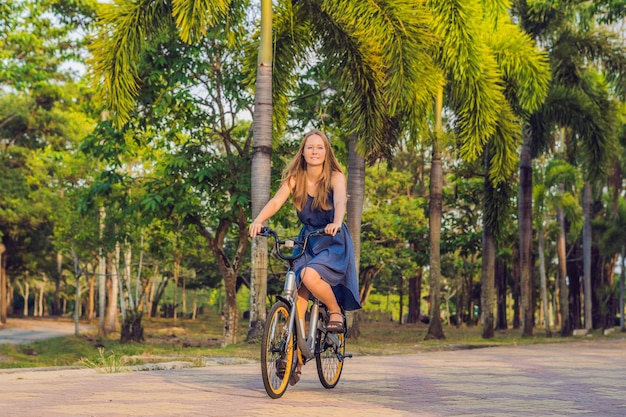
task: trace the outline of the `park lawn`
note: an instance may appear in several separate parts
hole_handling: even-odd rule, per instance
[[[223,322],[218,315],[206,315],[194,320],[188,319],[143,318],[145,342],[119,344],[119,333],[113,333],[100,340],[94,332],[76,336],[55,338],[22,345],[0,345],[0,369],[66,366],[85,366],[116,371],[128,366],[159,363],[184,362],[186,366],[201,366],[209,360],[217,360],[223,358],[237,358],[243,360],[258,360],[260,356],[260,342],[246,343],[248,320],[241,320],[238,330],[238,343],[225,347],[220,346]],[[356,355],[379,355],[421,353],[436,350],[446,350],[476,348],[491,346],[565,342],[578,340],[582,338],[545,337],[543,330],[535,329],[535,336],[522,338],[518,329],[496,332],[493,339],[482,339],[480,327],[444,327],[445,340],[424,340],[428,328],[427,324],[400,324],[388,321],[377,322],[372,321],[360,323],[361,335],[357,338],[348,338],[346,352]],[[603,336],[601,331],[596,331],[591,338],[625,338],[624,333],[616,332],[608,336]]]

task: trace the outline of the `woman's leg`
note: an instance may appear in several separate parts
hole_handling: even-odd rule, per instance
[[[303,286],[300,288],[307,287],[303,290],[308,290],[305,299],[308,304],[308,293],[309,291],[328,308],[329,313],[340,313],[341,311],[333,291],[330,285],[322,279],[318,272],[309,267],[304,267],[301,273]],[[301,293],[299,291],[298,308],[299,314],[303,314],[303,312],[306,308],[306,305],[303,301],[304,308],[301,309],[301,300],[305,297],[301,297]]]

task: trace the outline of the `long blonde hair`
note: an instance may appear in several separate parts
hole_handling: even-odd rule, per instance
[[[319,135],[323,140],[326,152],[322,170],[322,174],[318,184],[317,193],[313,196],[313,208],[320,208],[324,210],[330,210],[332,206],[329,201],[328,196],[331,185],[331,177],[333,172],[338,171],[344,173],[334,153],[330,142],[325,134],[318,130],[311,130],[304,135],[297,153],[284,169],[282,175],[282,183],[287,182],[291,189],[293,203],[298,211],[302,211],[307,201],[307,189],[306,178],[307,164],[303,154],[305,145],[308,138],[313,135]],[[291,186],[293,179],[293,189]]]

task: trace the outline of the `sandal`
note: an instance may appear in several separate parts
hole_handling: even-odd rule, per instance
[[[330,312],[329,314],[329,318],[333,316],[334,315],[338,315],[343,319],[339,320],[329,320],[326,327],[326,330],[331,333],[340,333],[345,331],[345,325],[344,327],[345,320],[345,316],[340,312]]]

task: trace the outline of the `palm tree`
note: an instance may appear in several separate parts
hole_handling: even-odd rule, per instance
[[[535,177],[533,192],[534,209],[533,215],[538,237],[538,251],[540,258],[541,301],[546,323],[545,323],[547,335],[551,335],[547,313],[548,308],[544,240],[549,215],[553,215],[559,232],[557,240],[557,255],[559,263],[559,271],[566,270],[566,261],[564,252],[565,242],[559,244],[560,239],[565,239],[566,233],[564,225],[564,218],[568,219],[570,226],[570,236],[577,237],[580,232],[582,224],[582,210],[577,198],[577,193],[582,187],[582,179],[579,171],[567,162],[559,159],[550,159],[543,169],[534,171]],[[565,273],[559,272],[557,290],[559,297],[559,303],[561,322],[561,334],[567,335],[569,327],[568,292]]]
[[[517,27],[502,19],[492,23],[497,29],[490,33],[487,39],[488,44],[495,55],[505,86],[506,98],[512,109],[516,109],[515,121],[510,111],[503,112],[499,118],[505,122],[499,123],[493,138],[489,143],[485,155],[485,192],[483,220],[484,234],[484,247],[494,249],[483,253],[483,264],[490,266],[483,269],[481,292],[481,302],[491,306],[495,297],[493,280],[495,259],[495,246],[490,240],[501,240],[503,236],[502,226],[507,212],[513,189],[505,181],[499,180],[493,159],[499,160],[504,152],[514,153],[512,146],[517,146],[520,136],[525,137],[525,131],[521,131],[518,126],[522,124],[530,112],[537,110],[547,94],[550,76],[546,55],[538,51],[533,41]],[[524,285],[522,285],[522,306],[523,314],[533,314],[530,302],[531,286],[529,276],[522,276]],[[493,337],[493,309],[485,307],[482,311],[483,319],[483,337]],[[526,211],[520,210],[520,217],[526,216]],[[503,169],[510,173],[510,168],[505,165]]]
[[[505,73],[512,80],[523,78],[523,66],[512,66],[506,73],[499,68],[494,50],[490,48],[486,37],[494,37],[501,29],[507,34],[515,33],[515,28],[511,23],[507,13],[508,3],[494,5],[461,0],[457,1],[428,1],[435,20],[434,29],[441,43],[437,62],[446,78],[446,85],[442,84],[435,100],[435,116],[432,151],[430,209],[430,251],[431,320],[426,338],[444,338],[439,315],[440,258],[439,247],[442,207],[441,193],[443,180],[441,158],[442,117],[441,113],[444,90],[449,92],[450,107],[455,112],[456,124],[461,145],[461,157],[468,161],[477,160],[484,152],[485,145],[490,143],[491,151],[486,161],[489,180],[495,184],[506,180],[515,165],[516,160],[515,147],[517,140],[516,119],[511,107],[507,101],[501,84]],[[536,85],[532,77],[524,78],[527,88],[522,90],[528,103],[540,101],[541,94],[533,91],[544,77],[539,77]],[[493,323],[493,312],[487,312],[482,312],[492,316],[485,321]],[[490,240],[492,234],[488,231],[485,237]],[[522,39],[518,31],[514,38]],[[522,43],[530,44],[529,39],[524,39]],[[526,76],[536,71],[527,71]]]
[[[623,197],[619,197],[616,210],[610,213],[607,219],[601,222],[602,233],[599,244],[600,249],[603,254],[608,257],[612,257],[618,254],[622,259],[619,288],[619,302],[620,330],[625,332],[624,310],[625,294],[626,258],[626,236],[623,231],[626,230],[626,199]]]
[[[262,120],[267,120],[268,111],[271,107],[276,130],[285,125],[288,102],[287,95],[293,86],[297,70],[312,55],[323,57],[333,63],[330,77],[336,81],[336,89],[347,104],[343,118],[351,123],[346,135],[354,134],[357,139],[356,149],[360,155],[372,158],[385,153],[399,135],[404,125],[401,120],[416,120],[418,115],[425,112],[428,97],[432,96],[433,62],[429,53],[432,37],[428,31],[427,13],[416,13],[415,5],[402,2],[340,2],[308,0],[277,4],[273,20],[275,40],[273,66],[275,75],[269,88],[267,84],[272,77],[266,48],[260,49],[262,68],[258,66],[259,90],[263,86],[264,96],[258,95],[255,108]],[[172,9],[166,1],[146,0],[132,4],[103,5],[102,31],[94,45],[93,73],[102,78],[100,95],[118,126],[127,120],[139,90],[135,63],[149,40],[171,26],[177,26],[182,41],[195,42],[206,35],[206,30],[228,16],[240,16],[244,1],[229,0],[202,3],[200,10],[192,0],[174,2]],[[269,153],[267,123],[263,123],[264,131],[254,138],[266,142],[256,143],[255,169],[266,170]],[[267,193],[260,182],[254,186],[260,194],[253,198],[256,210]],[[258,305],[264,305],[262,283],[257,282],[254,291]],[[262,275],[263,266],[253,266],[254,274]],[[255,251],[253,255],[255,262],[265,257]],[[352,194],[356,201],[363,191],[357,190]],[[255,115],[255,129],[261,129],[261,124]],[[258,320],[261,316],[262,307],[257,307]],[[264,12],[264,30],[268,29]],[[263,12],[270,4],[263,2]],[[270,86],[272,100],[267,96]],[[259,179],[253,170],[252,178]],[[264,36],[265,47],[268,36]]]
[[[424,119],[437,77],[430,52],[433,36],[428,30],[430,23],[423,7],[401,1],[338,2],[304,0],[293,2],[289,7],[277,7],[275,20],[276,48],[275,66],[279,74],[274,81],[274,113],[280,121],[285,117],[287,101],[284,96],[293,80],[291,75],[313,57],[321,59],[325,68],[329,69],[329,81],[339,100],[345,104],[339,122],[346,124],[345,137],[349,143],[348,180],[348,225],[353,238],[357,263],[360,256],[360,229],[364,192],[364,180],[366,160],[370,161],[390,155],[390,150],[404,129],[413,127]],[[351,326],[354,335],[358,335],[358,328]]]
[[[253,132],[253,142],[251,166],[251,202],[252,218],[256,217],[269,199],[271,183],[272,122],[272,66],[273,62],[272,45],[272,0],[261,0],[261,26],[256,84]],[[261,337],[265,319],[266,307],[268,255],[266,238],[258,237],[252,240],[251,252],[252,256],[250,283],[250,319],[247,339],[252,340]]]
[[[568,126],[571,133],[566,139],[567,144],[576,146],[578,151],[573,162],[583,165],[587,184],[585,188],[583,209],[588,219],[583,230],[585,309],[585,325],[589,330],[592,326],[590,265],[591,261],[591,234],[590,211],[592,184],[604,176],[608,151],[613,137],[612,128],[614,113],[605,82],[601,78],[615,82],[616,86],[623,91],[622,81],[626,67],[626,53],[622,44],[615,35],[597,25],[595,21],[599,18],[597,6],[580,0],[564,2],[556,9],[552,4],[537,2],[530,5],[524,0],[517,0],[514,7],[523,28],[537,39],[550,55],[553,81],[545,103],[537,113],[533,114],[528,132],[527,145],[523,154],[529,156],[522,161],[520,172],[520,207],[530,200],[532,184],[530,158],[545,150],[554,138],[550,133],[557,126]],[[532,230],[530,217],[523,222],[520,217],[520,242],[529,241]],[[522,259],[530,258],[530,246],[524,245],[520,250]],[[524,263],[521,276],[530,276],[530,264]],[[532,327],[532,314],[524,317],[525,327]],[[602,75],[597,72],[596,67],[604,69]]]

